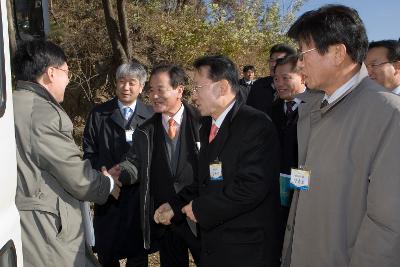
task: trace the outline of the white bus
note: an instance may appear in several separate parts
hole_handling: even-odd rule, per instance
[[[0,127],[1,131],[0,146],[1,150],[0,155],[0,267],[8,267],[23,266],[20,220],[18,211],[15,205],[15,197],[17,182],[16,149],[14,129],[14,125],[11,76],[9,44],[7,14],[6,1],[0,1],[1,14],[0,25],[1,32],[0,39]]]

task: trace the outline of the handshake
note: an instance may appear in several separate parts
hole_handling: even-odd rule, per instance
[[[171,220],[174,216],[174,212],[171,207],[169,203],[163,203],[155,212],[154,217],[154,221],[158,224],[169,225],[171,224]],[[192,200],[191,202],[182,208],[181,210],[184,215],[185,213],[187,217],[194,222],[197,223],[197,220],[194,215],[192,209]]]
[[[114,166],[108,170],[103,166],[101,169],[102,174],[106,176],[111,177],[114,181],[114,187],[110,194],[116,199],[120,198],[119,197],[120,191],[121,186],[122,188],[122,184],[119,180],[120,175],[121,173],[121,169],[119,165],[116,165]]]

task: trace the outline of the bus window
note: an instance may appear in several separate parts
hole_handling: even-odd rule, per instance
[[[0,251],[0,266],[5,267],[16,267],[17,265],[16,252],[14,244],[11,239],[10,241],[7,242]]]
[[[5,67],[4,69],[5,64],[4,59],[4,45],[3,34],[0,34],[0,66],[4,66],[0,68],[0,118],[3,116],[6,108],[6,86]],[[3,33],[3,27],[1,19],[0,22],[0,32]],[[0,10],[1,12],[1,7]]]
[[[17,34],[18,39],[23,40],[42,39],[46,37],[48,32],[49,23],[48,22],[48,4],[47,0],[14,0],[14,12],[15,22]]]

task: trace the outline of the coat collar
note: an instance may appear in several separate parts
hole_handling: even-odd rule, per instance
[[[37,83],[26,81],[18,80],[16,86],[16,90],[25,90],[33,92],[39,96],[43,98],[57,106],[61,109],[63,110],[63,108],[61,106],[55,99],[48,91],[48,90],[41,85]]]
[[[237,94],[235,103],[233,107],[227,115],[224,120],[214,140],[210,143],[208,143],[208,137],[210,130],[212,122],[211,116],[205,119],[202,132],[203,132],[203,145],[205,145],[207,156],[210,161],[216,160],[220,155],[228,138],[231,132],[230,126],[231,128],[231,122],[233,121],[241,107],[245,104],[241,94]]]
[[[367,76],[368,78],[368,73],[365,64],[363,63],[359,71],[356,75],[357,75],[354,85],[342,95],[333,102],[329,104],[325,107],[321,109],[320,108],[320,104],[325,95],[326,94],[322,91],[318,90],[307,90],[303,93],[297,96],[301,101],[302,99],[302,103],[308,103],[307,107],[308,106],[312,106],[313,111],[319,110],[322,114],[323,114],[330,110],[334,107],[340,102],[347,96],[355,90],[359,89],[359,85]]]
[[[151,116],[151,111],[150,113],[146,105],[139,99],[138,98],[136,105],[136,107],[134,112],[133,117],[130,123],[131,128],[135,128],[137,124],[149,117]],[[121,113],[120,109],[118,105],[118,99],[116,96],[112,101],[112,106],[114,107],[111,113],[111,119],[119,126],[124,129],[125,129],[125,121]]]

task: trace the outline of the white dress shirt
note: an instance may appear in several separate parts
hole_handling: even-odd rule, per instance
[[[180,133],[179,132],[180,126],[182,123],[184,109],[184,105],[182,103],[181,106],[177,113],[171,117],[165,114],[162,114],[162,123],[164,128],[167,133],[168,131],[169,125],[168,121],[172,118],[174,119],[175,123],[176,131],[177,129],[176,134]]]

